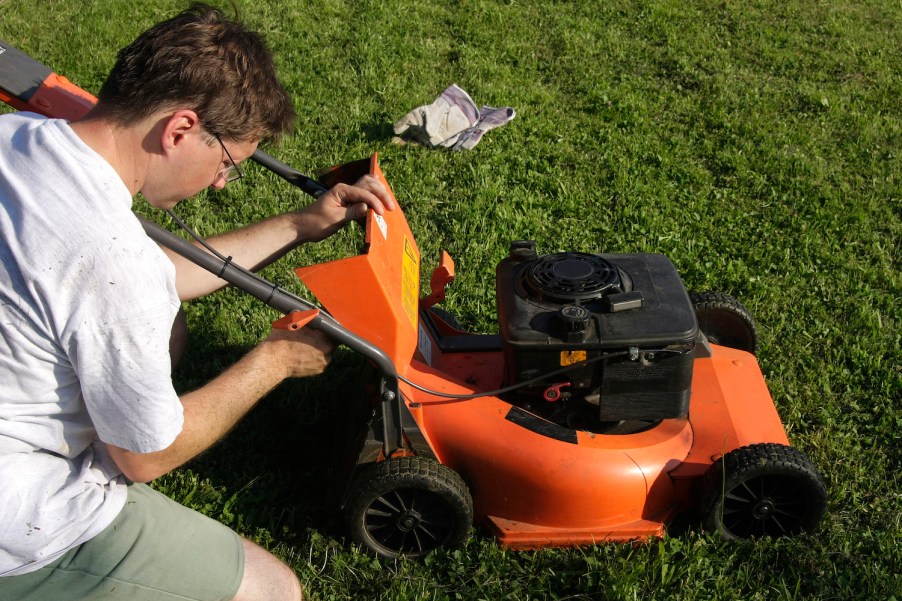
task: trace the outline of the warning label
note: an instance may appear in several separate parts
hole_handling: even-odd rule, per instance
[[[418,253],[415,248],[405,236],[404,241],[404,250],[402,262],[402,306],[414,329],[417,328],[418,317],[417,313],[419,298],[419,258]]]
[[[570,365],[587,360],[587,351],[583,350],[576,350],[572,351],[562,351],[560,358],[560,366],[566,366]]]

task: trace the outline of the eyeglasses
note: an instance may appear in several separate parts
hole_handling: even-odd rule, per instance
[[[230,164],[222,169],[217,173],[217,177],[223,177],[226,183],[232,182],[242,178],[245,175],[238,165],[231,156],[228,150],[218,135],[214,134],[214,136],[222,148],[230,162]]]

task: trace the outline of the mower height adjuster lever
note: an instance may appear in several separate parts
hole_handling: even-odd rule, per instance
[[[302,310],[292,311],[286,315],[272,323],[272,328],[290,331],[299,330],[311,322],[318,317],[320,313],[319,309]]]
[[[560,389],[571,386],[571,382],[561,382],[550,386],[543,391],[543,397],[546,402],[557,402],[566,394]]]

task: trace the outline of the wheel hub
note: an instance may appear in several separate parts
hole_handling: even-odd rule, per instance
[[[406,511],[399,516],[396,523],[399,530],[406,532],[416,529],[420,522],[421,518],[417,512],[413,511]]]
[[[773,516],[775,509],[775,504],[769,497],[761,500],[754,506],[753,513],[756,519],[762,520],[771,518]]]

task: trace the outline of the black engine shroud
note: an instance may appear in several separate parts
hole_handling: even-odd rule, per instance
[[[521,383],[584,360],[588,363],[519,390],[511,401],[532,405],[557,403],[563,396],[597,410],[596,417],[599,421],[650,420],[685,417],[688,412],[695,344],[699,332],[695,311],[673,262],[661,254],[594,254],[567,252],[538,256],[533,241],[519,241],[512,243],[510,256],[497,265],[497,302],[505,365],[505,385]]]

